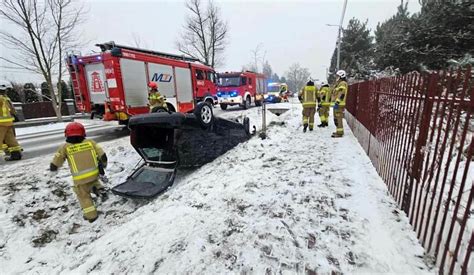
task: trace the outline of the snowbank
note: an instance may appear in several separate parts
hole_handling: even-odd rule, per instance
[[[432,272],[423,261],[423,251],[410,227],[404,214],[398,210],[364,152],[350,132],[343,139],[330,139],[334,126],[302,134],[300,104],[291,104],[291,110],[278,118],[268,114],[272,121],[266,141],[254,138],[230,151],[213,162],[193,171],[181,171],[173,187],[154,201],[132,201],[113,196],[103,204],[99,202],[100,218],[92,224],[82,221],[79,208],[69,187],[71,183],[68,172],[64,168],[56,175],[44,172],[50,159],[40,158],[17,164],[12,171],[1,167],[0,200],[0,266],[7,272],[148,273],[152,272],[205,273],[251,272],[257,273],[286,271],[328,273],[332,271],[347,273],[362,272],[374,272],[417,273]],[[111,162],[109,173],[112,182],[119,183],[130,173],[139,158],[125,139],[103,144],[110,156]],[[244,112],[254,119],[260,116],[257,107]],[[231,111],[224,116],[232,116]]]

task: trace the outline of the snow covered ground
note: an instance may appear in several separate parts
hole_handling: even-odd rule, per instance
[[[279,117],[268,114],[271,121],[267,140],[261,140],[255,137],[218,158],[213,162],[193,171],[180,171],[175,183],[166,193],[151,201],[130,200],[112,195],[105,203],[98,200],[99,219],[91,224],[82,220],[81,212],[70,187],[72,183],[69,173],[65,168],[54,174],[47,171],[51,156],[32,159],[9,166],[0,167],[0,265],[2,273],[54,273],[59,272],[90,273],[153,273],[227,273],[231,272],[268,273],[325,273],[386,272],[412,274],[436,272],[425,264],[423,252],[403,213],[397,209],[385,186],[356,140],[346,126],[347,136],[341,139],[330,139],[334,126],[303,134],[301,124],[301,108],[299,104],[291,104],[291,110]],[[129,144],[128,137],[102,144],[109,156],[108,175],[112,185],[120,183],[129,175],[140,158]],[[244,111],[233,111],[219,115],[230,118],[245,113],[255,122],[260,116],[257,107]]]

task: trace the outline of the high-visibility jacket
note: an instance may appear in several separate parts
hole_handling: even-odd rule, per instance
[[[301,100],[303,107],[303,108],[308,107],[316,107],[317,103],[317,90],[315,86],[306,86],[302,89],[301,94]]]
[[[318,98],[319,103],[323,106],[330,106],[331,102],[331,91],[329,87],[323,86],[319,91],[319,100]]]
[[[148,98],[149,102],[150,108],[157,107],[162,107],[167,108],[167,106],[164,97],[157,91],[150,93]]]
[[[0,95],[0,126],[12,126],[13,124],[14,119],[13,114],[15,114],[15,110],[10,100],[7,96],[3,95]],[[0,143],[2,142],[4,141],[0,141]]]
[[[67,159],[73,179],[75,184],[83,184],[95,181],[99,176],[99,162],[104,154],[104,152],[102,148],[92,140],[84,139],[82,142],[77,144],[67,143],[60,147],[56,153],[52,162],[55,166],[60,167],[64,162]],[[101,164],[105,167],[106,163]]]
[[[342,80],[337,83],[335,88],[334,89],[334,102],[338,104],[340,106],[345,106],[348,90],[348,86],[347,82]]]

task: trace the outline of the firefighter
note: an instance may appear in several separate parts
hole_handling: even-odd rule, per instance
[[[307,131],[308,125],[310,131],[313,131],[314,125],[314,116],[316,111],[317,99],[317,89],[311,77],[306,84],[306,86],[300,91],[299,98],[303,106],[303,113],[302,111],[303,119],[303,132]]]
[[[165,99],[159,92],[157,83],[155,82],[149,82],[148,85],[149,89],[150,89],[148,98],[149,102],[150,112],[152,112],[155,107],[160,107],[164,108],[167,112],[168,108]]]
[[[318,94],[319,94],[318,101],[319,105],[318,106],[318,110],[321,122],[322,123],[317,126],[320,127],[327,127],[328,125],[329,112],[331,103],[331,91],[327,82],[326,81],[322,81],[321,83],[321,87]]]
[[[336,82],[335,87],[333,92],[333,96],[334,106],[333,105],[334,122],[336,126],[336,132],[333,133],[332,136],[334,138],[342,137],[344,134],[343,125],[343,121],[345,106],[348,90],[348,86],[346,78],[346,73],[343,69],[336,72]]]
[[[22,156],[21,152],[22,150],[21,146],[18,143],[15,136],[15,131],[13,127],[13,123],[16,119],[16,112],[11,101],[6,94],[6,85],[0,85],[0,141],[2,141],[2,148],[6,154],[5,161],[12,161],[21,160]]]
[[[97,196],[101,196],[104,201],[106,197],[105,189],[99,181],[99,175],[104,175],[104,170],[107,164],[107,156],[101,147],[92,140],[86,139],[86,134],[84,126],[80,123],[76,122],[71,122],[66,126],[65,131],[66,143],[60,146],[53,159],[50,165],[50,171],[57,171],[63,164],[66,159],[67,159],[74,183],[73,189],[76,194],[83,212],[83,217],[90,222],[96,221],[98,214],[90,193],[94,192]]]

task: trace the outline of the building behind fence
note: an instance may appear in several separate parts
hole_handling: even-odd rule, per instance
[[[414,73],[402,76],[373,80],[352,84],[349,90],[346,119],[349,125],[380,175],[386,183],[391,194],[406,214],[426,252],[434,258],[441,273],[474,273],[474,259],[471,259],[474,245],[474,220],[471,216],[473,199],[474,169],[470,168],[474,147],[473,141],[474,123],[472,116],[474,108],[474,83],[471,67],[455,70],[421,74]]]

